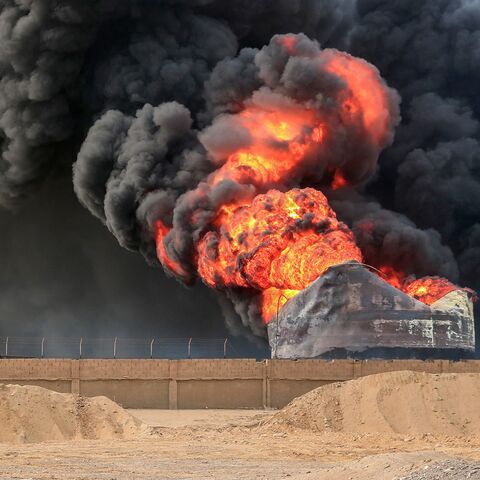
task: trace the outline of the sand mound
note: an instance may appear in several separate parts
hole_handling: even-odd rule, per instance
[[[332,431],[354,433],[383,433],[461,435],[480,435],[480,374],[431,374],[405,371],[373,375],[350,381],[325,385],[297,398],[267,421],[262,428],[274,430],[303,429],[319,432]]]
[[[0,442],[13,442],[22,443],[48,441],[61,441],[75,439],[97,439],[132,438],[147,435],[150,429],[142,422],[130,414],[116,403],[105,397],[86,398],[78,395],[57,393],[40,387],[12,385],[0,385]]]

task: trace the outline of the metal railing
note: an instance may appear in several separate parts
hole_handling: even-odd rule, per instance
[[[236,350],[228,338],[215,339],[189,338],[125,338],[121,337],[105,338],[81,337],[29,337],[8,336],[0,338],[0,357],[5,358],[69,358],[73,359],[90,358],[116,358],[120,359],[137,358],[164,359],[169,358],[173,359],[192,358],[233,358],[238,357]]]

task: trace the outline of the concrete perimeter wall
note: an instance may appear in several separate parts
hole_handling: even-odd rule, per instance
[[[86,396],[104,395],[129,408],[193,409],[198,408],[281,408],[297,396],[326,383],[348,380],[371,374],[389,371],[412,370],[432,373],[461,372],[480,372],[480,360],[454,362],[445,360],[429,361],[412,360],[370,361],[337,360],[333,361],[315,360],[267,360],[259,362],[252,359],[185,360],[102,360],[34,359],[0,359],[0,383],[7,383],[35,385],[61,392],[79,393]]]

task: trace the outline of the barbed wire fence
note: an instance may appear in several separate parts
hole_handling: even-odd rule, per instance
[[[6,336],[0,338],[0,358],[68,358],[72,359],[93,358],[127,359],[131,358],[150,359],[217,358],[236,358],[240,357],[229,338],[210,339],[194,338],[125,338],[121,337],[105,338],[83,337],[28,337]]]

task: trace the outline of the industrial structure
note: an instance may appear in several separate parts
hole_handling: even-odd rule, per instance
[[[312,358],[321,356],[335,349],[343,349],[349,352],[360,352],[376,348],[428,349],[474,351],[475,341],[472,292],[467,289],[457,289],[449,292],[431,305],[426,305],[391,285],[359,263],[347,262],[329,268],[327,272],[285,304],[268,326],[268,334],[273,358]]]

